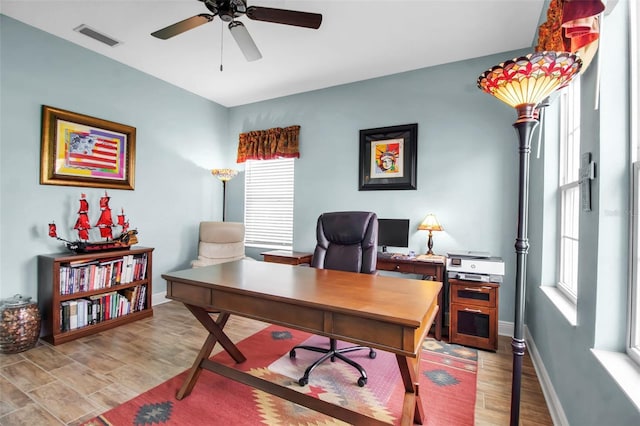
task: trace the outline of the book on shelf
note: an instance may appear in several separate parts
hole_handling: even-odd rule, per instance
[[[82,259],[78,260],[73,260],[69,262],[69,266],[74,267],[89,266],[87,265],[97,264],[99,261],[96,259]]]
[[[60,325],[61,331],[69,331],[69,303],[70,302],[66,301],[61,303],[60,314]]]
[[[93,315],[94,317],[93,310],[93,305],[92,301],[88,299],[83,299],[85,300],[86,312],[86,326],[94,324],[93,319]]]
[[[90,319],[91,315],[91,304],[89,300],[85,299],[78,299],[78,328],[85,327],[91,323]]]
[[[121,284],[128,284],[135,281],[146,279],[148,253],[143,253],[139,255],[125,255],[116,257],[97,260],[90,260],[74,261],[60,265],[59,290],[61,295],[65,295],[114,287]]]
[[[132,282],[134,278],[133,272],[134,266],[134,260],[135,260],[133,255],[127,255],[126,257],[125,264],[124,281],[123,283],[127,284]]]
[[[91,300],[92,308],[92,324],[96,324],[101,321],[101,314],[102,316],[100,300],[99,298],[94,298],[96,299],[89,299]]]
[[[142,254],[142,263],[141,274],[139,278],[140,280],[144,280],[146,279],[147,265],[148,258],[148,254],[146,252]]]
[[[76,328],[81,328],[85,326],[86,326],[86,310],[85,306],[84,299],[78,299],[77,302],[77,323]]]
[[[92,304],[92,321],[96,324],[104,320],[104,311],[103,306],[102,295],[95,295],[88,297]]]
[[[146,296],[146,285],[142,285],[141,287],[140,285],[140,294],[138,302],[137,310],[139,311],[145,309],[146,307],[146,302],[145,304]]]
[[[72,330],[78,328],[78,317],[77,300],[70,300],[69,303],[69,329]]]

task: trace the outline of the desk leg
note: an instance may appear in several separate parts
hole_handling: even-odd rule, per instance
[[[444,313],[444,306],[443,308],[444,300],[444,282],[442,282],[443,285],[441,289],[438,294],[438,306],[439,310],[435,317],[434,330],[435,339],[441,342],[442,338],[442,333]],[[434,275],[423,275],[422,278],[424,280],[438,280],[438,276]]]
[[[444,282],[442,287],[438,294],[438,311],[436,315],[435,322],[435,336],[436,340],[441,341],[442,337],[443,319],[444,313],[443,300],[444,286]]]
[[[186,304],[185,305],[205,328],[210,332],[195,360],[184,383],[176,395],[176,399],[180,400],[189,395],[193,389],[197,381],[202,370],[202,362],[208,359],[216,343],[219,342],[231,357],[238,363],[244,362],[246,359],[231,340],[222,331],[230,315],[229,313],[221,312],[218,316],[217,320],[213,321],[208,312],[202,308]]]
[[[418,369],[420,362],[420,350],[417,358],[412,358],[399,355],[396,355],[397,360],[405,390],[402,414],[401,425],[423,424],[425,418],[424,409],[419,391],[418,379]]]

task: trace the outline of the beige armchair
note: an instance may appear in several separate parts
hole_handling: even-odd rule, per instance
[[[245,228],[243,223],[231,222],[227,222],[206,221],[200,223],[199,234],[198,259],[191,261],[192,268],[199,267],[233,261],[245,258],[244,238],[245,234]]]

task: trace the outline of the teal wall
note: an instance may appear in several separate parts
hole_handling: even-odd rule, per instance
[[[626,2],[621,2],[606,16],[605,29],[601,37],[599,54],[581,78],[581,152],[591,152],[596,166],[596,178],[592,183],[592,211],[580,213],[580,231],[577,324],[570,324],[541,290],[540,285],[554,285],[556,254],[554,235],[557,221],[554,209],[557,179],[553,172],[557,166],[557,123],[558,101],[549,108],[545,136],[549,142],[545,143],[542,160],[534,163],[532,169],[530,238],[532,249],[529,258],[527,304],[527,324],[570,425],[640,425],[640,412],[629,400],[591,352],[591,348],[624,352],[626,337],[625,323],[628,314],[627,281],[630,259],[628,235],[630,216],[629,184],[630,180],[629,133],[629,75],[628,18]],[[600,89],[598,94],[598,60],[600,68]]]
[[[0,15],[0,298],[19,293],[36,296],[36,255],[61,250],[61,245],[46,235],[48,221],[55,220],[62,234],[72,223],[79,193],[84,192],[95,202],[102,189],[39,185],[40,143],[40,107],[44,104],[135,126],[137,131],[136,191],[109,190],[114,210],[124,206],[134,227],[139,228],[141,245],[154,247],[154,291],[161,294],[166,286],[159,274],[186,267],[195,256],[198,221],[221,219],[221,184],[207,172],[212,167],[235,167],[236,136],[242,131],[301,124],[301,158],[296,161],[294,249],[307,251],[313,249],[315,221],[321,211],[363,209],[376,211],[380,217],[411,219],[411,249],[423,254],[427,236],[415,228],[428,212],[436,213],[445,230],[434,235],[436,253],[452,250],[485,250],[504,258],[508,272],[500,292],[500,321],[513,322],[514,274],[518,168],[514,110],[478,90],[475,81],[483,70],[525,51],[499,54],[227,109],[99,55]],[[588,351],[591,347],[620,348],[624,331],[606,320],[626,315],[620,284],[628,252],[600,227],[612,225],[616,236],[624,229],[625,196],[613,189],[629,176],[607,174],[622,159],[599,146],[602,139],[619,150],[621,143],[619,111],[625,95],[624,74],[604,82],[600,111],[587,112],[586,104],[594,99],[593,74],[585,75],[585,117],[590,127],[585,144],[601,167],[594,185],[594,213],[583,214],[585,255],[581,260],[581,294],[586,294],[578,327],[568,326],[537,288],[552,272],[553,258],[544,257],[544,233],[555,225],[548,214],[549,178],[544,169],[551,154],[532,160],[532,216],[527,322],[567,417],[573,425],[640,424],[640,415]],[[418,122],[417,191],[358,191],[358,130]],[[228,220],[243,220],[243,174],[228,184]],[[613,15],[605,46],[614,46],[625,33],[623,17]],[[612,288],[607,307],[595,302]],[[596,319],[610,327],[607,333],[594,327]],[[615,284],[603,279],[613,267]]]
[[[228,109],[90,51],[0,15],[0,122],[0,297],[5,298],[18,293],[36,298],[37,292],[36,255],[63,251],[63,244],[47,236],[47,224],[54,219],[61,236],[76,237],[71,231],[81,192],[85,192],[96,214],[98,197],[105,191],[97,188],[64,187],[39,184],[41,128],[41,105],[48,105],[137,127],[135,191],[109,190],[113,210],[125,209],[132,227],[138,229],[140,245],[154,247],[154,291],[163,293],[166,283],[159,277],[162,272],[187,267],[196,254],[198,221],[220,219],[221,184],[211,177],[209,170],[219,164],[228,131]]]
[[[508,273],[500,292],[500,320],[513,321],[514,244],[516,228],[517,142],[512,125],[516,118],[515,111],[478,89],[475,83],[481,72],[501,61],[512,58],[522,51],[508,53],[414,71],[232,108],[230,115],[230,134],[235,135],[244,131],[297,124],[301,125],[300,144],[301,157],[295,163],[294,250],[311,251],[315,245],[315,226],[317,218],[322,212],[344,210],[373,210],[382,218],[410,218],[410,249],[423,254],[426,250],[427,233],[416,229],[427,213],[434,212],[445,230],[434,234],[434,251],[441,254],[453,250],[482,250],[505,258]],[[418,122],[418,147],[417,190],[358,191],[359,130]],[[242,220],[242,175],[229,185],[233,208],[229,213],[229,219]]]

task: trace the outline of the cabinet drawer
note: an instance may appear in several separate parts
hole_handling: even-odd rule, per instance
[[[497,347],[497,313],[495,308],[488,308],[465,305],[452,304],[450,313],[451,323],[451,327],[450,338],[452,343],[467,345],[496,351]]]
[[[380,270],[400,272],[403,273],[414,273],[414,266],[410,263],[404,263],[388,261],[378,261],[376,269]]]
[[[396,263],[397,264],[393,264],[393,269],[391,269],[391,270],[404,273],[414,273],[414,266],[410,264]]]
[[[497,288],[490,285],[472,284],[466,283],[451,283],[451,303],[465,304],[480,307],[496,308],[497,304]]]

